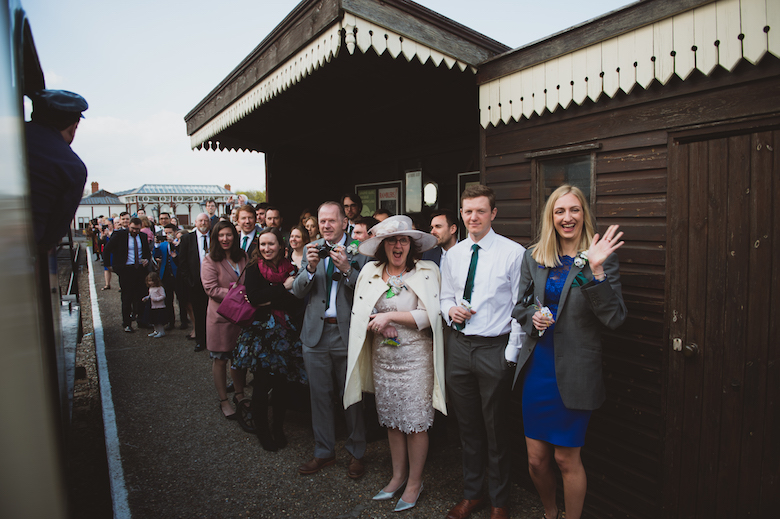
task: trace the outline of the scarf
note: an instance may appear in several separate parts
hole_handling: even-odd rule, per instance
[[[265,262],[262,258],[258,260],[258,267],[263,278],[273,285],[285,283],[283,282],[292,275],[295,270],[294,266],[288,258],[282,258],[276,268]],[[282,326],[288,329],[290,328],[287,319],[287,312],[280,309],[275,309],[270,312]]]

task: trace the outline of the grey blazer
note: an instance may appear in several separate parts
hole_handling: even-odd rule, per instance
[[[309,299],[305,312],[301,333],[301,340],[307,347],[314,347],[319,341],[323,332],[327,293],[326,280],[326,270],[325,261],[321,260],[318,264],[313,278],[309,280],[307,269],[308,262],[304,254],[300,270],[293,283],[292,291],[295,296],[302,299],[308,294]],[[360,270],[369,258],[360,254],[347,254],[348,261],[352,267],[349,276],[338,281],[336,297],[336,313],[340,334],[345,345],[349,343],[349,331],[354,290]],[[324,240],[320,239],[313,242],[318,245],[322,244]],[[347,240],[347,246],[351,241]]]
[[[582,268],[572,265],[561,294],[554,331],[555,367],[557,383],[564,404],[568,409],[593,410],[601,406],[606,396],[602,377],[601,332],[604,328],[615,329],[625,321],[627,312],[622,296],[617,255],[613,253],[604,263],[605,281],[598,284],[593,281],[593,275],[588,263]],[[533,326],[532,317],[536,310],[533,306],[527,308],[518,302],[511,315],[519,322],[526,334],[518,359],[514,384],[539,339],[538,331]],[[532,279],[534,283],[534,296],[543,302],[545,295],[545,287],[550,269],[540,267],[531,255],[533,248],[526,251],[522,267],[519,301]],[[580,287],[571,285],[581,271],[589,282]]]

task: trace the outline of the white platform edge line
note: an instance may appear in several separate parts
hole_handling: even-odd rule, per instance
[[[89,254],[87,260],[89,270],[91,306],[93,325],[93,334],[95,345],[100,388],[107,460],[114,516],[115,519],[130,519],[131,515],[120,452],[116,419],[105,353],[105,347],[102,324],[95,283],[92,255],[92,247],[87,247]]]

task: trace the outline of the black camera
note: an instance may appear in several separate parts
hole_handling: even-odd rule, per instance
[[[319,258],[323,259],[329,256],[331,251],[337,247],[336,245],[332,245],[327,242],[318,246],[317,247],[318,254]]]

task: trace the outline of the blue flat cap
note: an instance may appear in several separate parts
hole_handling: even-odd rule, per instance
[[[39,109],[43,111],[55,111],[71,113],[80,113],[88,109],[88,104],[86,100],[78,94],[64,90],[52,90],[46,89],[35,92],[32,97],[34,109]]]

